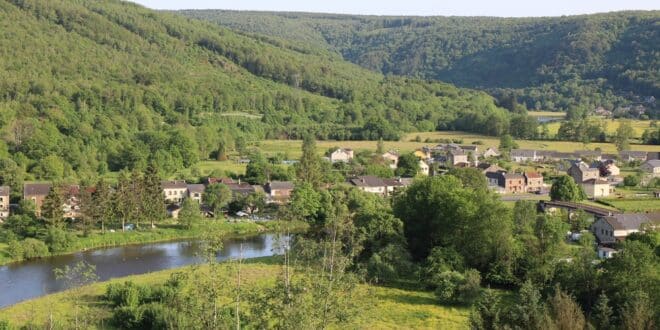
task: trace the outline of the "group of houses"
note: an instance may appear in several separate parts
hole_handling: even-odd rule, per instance
[[[182,180],[169,180],[160,182],[164,200],[168,207],[169,214],[175,216],[184,199],[188,198],[202,204],[204,191],[209,184],[222,183],[230,189],[234,198],[257,192],[265,193],[267,203],[282,204],[288,202],[294,187],[293,181],[273,181],[263,185],[251,185],[240,180],[236,181],[230,178],[206,178],[202,184],[192,184]],[[23,199],[31,201],[35,208],[35,215],[40,216],[44,201],[53,188],[52,183],[25,183],[23,189]],[[65,218],[76,218],[80,216],[80,185],[61,185],[60,189],[63,195],[63,209]],[[10,187],[0,186],[0,221],[7,218],[10,213]]]
[[[486,177],[489,187],[496,192],[504,194],[527,193],[543,193],[546,189],[543,176],[537,172],[509,173],[504,169],[496,165],[487,163],[481,163],[478,167]]]
[[[564,160],[579,159],[588,159],[600,161],[605,161],[609,160],[614,161],[619,160],[624,162],[639,161],[643,162],[649,160],[660,159],[660,152],[636,151],[622,151],[617,154],[607,153],[603,153],[598,150],[580,150],[572,152],[562,152],[546,150],[520,149],[512,149],[510,152],[510,159],[514,162],[520,163],[529,162],[555,162]]]
[[[351,149],[342,148],[338,148],[330,154],[327,160],[333,163],[338,163],[340,162],[347,163],[351,162],[354,158],[354,151]],[[395,169],[398,167],[399,155],[398,151],[391,150],[386,152],[381,155],[382,158],[387,164],[390,168]],[[430,171],[430,167],[428,163],[424,160],[420,158],[419,163],[420,174],[425,175],[429,175]]]

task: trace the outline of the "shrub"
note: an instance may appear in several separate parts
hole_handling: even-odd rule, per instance
[[[51,252],[61,252],[65,251],[70,248],[75,239],[75,235],[64,230],[56,227],[52,227],[47,230],[45,242]]]
[[[143,309],[138,306],[124,306],[115,308],[111,321],[113,325],[117,326],[117,328],[124,329],[142,329],[141,324],[143,316]]]
[[[441,303],[447,303],[470,304],[478,298],[481,291],[480,285],[481,277],[478,271],[473,269],[470,269],[462,273],[454,271],[446,271],[435,275],[432,280],[436,288],[434,293]]]
[[[44,242],[37,239],[32,238],[28,238],[22,241],[23,249],[23,255],[24,259],[31,259],[46,256],[50,253],[47,246]]]
[[[157,303],[151,303],[146,305],[141,306],[141,318],[140,323],[138,328],[143,329],[166,329],[170,328],[167,323],[168,315],[168,309],[163,304]]]
[[[0,320],[0,330],[9,330],[11,329],[10,325],[8,321]]]
[[[24,250],[22,245],[19,241],[15,240],[10,240],[12,241],[9,241],[7,250],[11,257],[15,259],[19,259],[23,258],[24,254]]]
[[[625,177],[624,178],[624,185],[630,187],[634,187],[639,185],[641,181],[641,178],[637,175],[629,175]]]

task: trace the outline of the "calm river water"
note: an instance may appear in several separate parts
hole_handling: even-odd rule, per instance
[[[124,276],[146,273],[204,262],[199,255],[203,245],[197,240],[187,240],[126,246],[86,251],[68,255],[56,256],[16,263],[0,267],[0,308],[5,307],[29,299],[60,291],[65,290],[64,284],[56,280],[52,270],[68,265],[72,266],[81,260],[96,266],[96,272],[101,281]],[[257,236],[244,238],[233,238],[224,240],[223,249],[218,255],[219,260],[239,257],[242,245],[242,257],[246,259],[273,255],[278,253],[278,240],[276,234],[265,234]]]

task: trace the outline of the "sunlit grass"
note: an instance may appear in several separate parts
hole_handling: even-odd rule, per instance
[[[635,138],[640,138],[643,133],[646,129],[650,128],[651,120],[631,120],[630,122],[633,129],[635,133]],[[623,119],[602,119],[606,125],[606,134],[610,135],[614,135],[620,124]],[[558,131],[561,124],[560,122],[553,122],[548,124],[548,129],[551,135],[556,135]]]
[[[467,329],[469,309],[465,307],[445,306],[438,304],[432,292],[375,286],[363,284],[358,286],[356,298],[359,311],[356,317],[348,323],[334,328],[363,329]],[[12,325],[23,325],[27,323],[42,324],[52,315],[55,321],[72,321],[78,312],[80,319],[84,317],[97,326],[103,322],[107,325],[107,320],[111,315],[111,309],[100,300],[108,283],[121,283],[129,280],[139,284],[156,284],[165,282],[172,273],[188,269],[189,267],[166,270],[153,273],[126,277],[84,287],[71,291],[54,294],[28,301],[0,310],[0,319],[8,320]],[[241,280],[245,290],[273,282],[281,271],[277,257],[268,257],[247,261],[241,268]],[[223,264],[220,277],[230,279],[235,275],[235,271],[230,264]],[[230,297],[222,297],[222,300],[229,301]]]

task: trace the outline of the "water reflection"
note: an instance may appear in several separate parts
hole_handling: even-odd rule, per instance
[[[8,306],[21,301],[64,290],[64,285],[54,277],[53,270],[82,261],[95,265],[97,274],[102,281],[114,278],[163,270],[203,262],[201,255],[205,244],[199,241],[191,240],[127,246],[89,251],[68,255],[52,257],[0,266],[0,307]],[[273,255],[279,253],[281,240],[275,234],[266,234],[252,237],[236,239],[227,239],[223,241],[223,248],[218,254],[218,260],[224,260],[241,256],[246,259]]]

